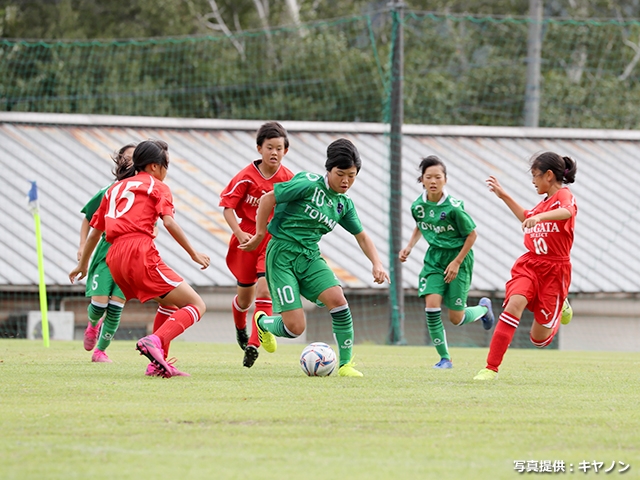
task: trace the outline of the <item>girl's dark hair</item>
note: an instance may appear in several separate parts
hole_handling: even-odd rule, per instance
[[[442,169],[446,180],[447,177],[447,170],[445,164],[435,155],[430,155],[424,158],[423,158],[421,162],[419,168],[422,174],[418,178],[418,183],[422,183],[422,178],[427,168],[434,166],[440,166]]]
[[[168,146],[166,142],[159,140],[147,140],[138,144],[133,153],[133,169],[126,172],[125,176],[119,179],[127,178],[132,176],[139,172],[144,170],[147,165],[156,164],[168,168],[169,163],[168,154]]]
[[[266,139],[280,138],[284,138],[284,143],[285,149],[289,149],[289,141],[286,129],[282,125],[277,122],[267,122],[261,126],[257,133],[256,140],[256,144],[261,147]]]
[[[567,156],[560,156],[559,154],[552,152],[543,152],[533,157],[530,163],[530,171],[534,170],[538,170],[543,173],[549,170],[553,172],[557,181],[566,184],[570,184],[575,182],[575,178],[577,171],[577,162],[573,159]]]
[[[335,167],[342,169],[348,169],[354,166],[357,168],[357,173],[359,173],[361,166],[361,161],[358,150],[352,142],[344,138],[340,138],[329,145],[327,149],[327,159],[325,165],[326,171],[330,171]]]
[[[124,156],[124,153],[129,149],[134,148],[138,145],[134,143],[129,143],[121,148],[112,155],[112,159],[115,165],[112,171],[113,174],[116,178],[118,180],[132,176],[128,172],[134,172],[134,168],[133,166],[132,159]]]

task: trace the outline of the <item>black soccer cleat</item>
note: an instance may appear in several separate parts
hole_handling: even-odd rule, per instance
[[[243,367],[251,368],[254,364],[259,355],[258,348],[252,345],[247,345],[244,356],[243,361]]]
[[[237,342],[241,349],[245,350],[247,346],[249,338],[245,328],[239,329],[236,326],[236,336]]]

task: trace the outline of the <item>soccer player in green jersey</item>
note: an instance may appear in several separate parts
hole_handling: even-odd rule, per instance
[[[306,325],[300,294],[312,302],[320,302],[326,306],[332,317],[332,327],[338,347],[340,376],[359,377],[364,375],[353,367],[352,348],[354,341],[354,333],[351,313],[339,280],[321,256],[318,244],[322,236],[340,225],[353,235],[364,253],[371,262],[374,281],[379,284],[390,278],[383,267],[374,244],[363,229],[353,203],[346,193],[353,184],[361,167],[361,161],[355,145],[349,140],[340,138],[327,147],[326,176],[305,172],[298,173],[290,181],[275,184],[273,191],[262,196],[256,218],[256,234],[239,247],[250,252],[260,244],[267,231],[267,221],[273,210],[273,218],[268,226],[268,231],[272,236],[266,251],[266,276],[273,301],[273,310],[281,315],[266,316],[263,312],[256,312],[254,317],[262,345],[266,351],[272,353],[277,349],[276,337],[296,338],[305,331]]]
[[[399,252],[399,258],[403,263],[407,259],[418,240],[423,236],[429,244],[424,260],[424,265],[419,277],[419,297],[425,297],[425,306],[427,327],[433,343],[441,359],[433,368],[448,369],[453,367],[447,344],[445,331],[441,318],[441,308],[442,302],[449,310],[449,321],[458,326],[481,320],[485,329],[489,330],[493,326],[494,316],[490,299],[486,297],[481,298],[477,306],[467,307],[466,303],[472,277],[474,258],[472,247],[477,238],[476,225],[464,208],[463,202],[449,195],[444,188],[447,182],[446,166],[436,155],[430,155],[422,160],[420,167],[421,175],[417,180],[424,185],[424,192],[413,202],[411,210],[416,226],[406,247]]]
[[[87,309],[88,317],[88,324],[84,334],[84,350],[91,351],[96,347],[92,355],[92,362],[112,363],[105,352],[119,325],[123,308],[126,300],[124,295],[113,279],[106,262],[106,256],[110,246],[103,233],[97,246],[91,261],[87,275],[86,296],[92,299]],[[79,262],[90,230],[90,222],[110,184],[97,192],[81,210],[84,215],[80,231],[80,241],[77,256]],[[131,165],[135,144],[129,144],[122,147],[113,157],[115,165],[113,173],[116,178]]]

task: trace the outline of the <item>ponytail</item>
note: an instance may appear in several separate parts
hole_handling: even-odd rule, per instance
[[[576,161],[571,158],[567,156],[562,157],[565,164],[565,169],[563,174],[563,178],[562,182],[565,184],[570,184],[575,182],[575,178],[577,171],[577,165]]]
[[[134,143],[130,143],[120,148],[112,157],[112,159],[115,164],[112,174],[116,177],[117,180],[121,180],[135,175],[135,168],[133,164],[131,156],[125,156],[125,152],[129,149],[135,149],[137,145]]]

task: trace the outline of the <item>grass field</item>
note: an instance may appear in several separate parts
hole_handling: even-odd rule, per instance
[[[485,349],[452,349],[455,369],[441,372],[430,368],[437,360],[433,348],[358,345],[356,361],[365,378],[307,378],[297,364],[300,346],[285,345],[274,354],[262,353],[252,370],[241,367],[242,354],[236,345],[175,342],[170,353],[181,359],[177,367],[194,375],[189,378],[160,379],[143,376],[147,360],[135,353],[133,342],[114,342],[108,351],[114,364],[92,364],[80,342],[55,342],[46,350],[40,342],[0,339],[0,479],[161,479],[497,479],[522,477],[514,468],[514,460],[566,462],[566,477],[640,478],[640,354],[522,350],[509,350],[499,378],[491,384],[474,382],[471,377],[484,365]],[[580,462],[604,462],[598,474],[592,466],[586,474],[579,467]],[[605,475],[614,460],[631,466],[625,473],[619,473],[620,465]],[[529,473],[530,478],[555,474]]]

